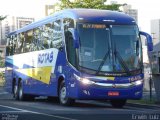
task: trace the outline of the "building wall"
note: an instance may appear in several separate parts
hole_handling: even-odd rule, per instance
[[[138,10],[136,9],[132,9],[132,6],[130,5],[125,4],[122,8],[122,11],[126,14],[127,14],[135,19],[135,20],[138,24]]]
[[[60,8],[55,5],[45,5],[45,16],[47,16],[53,14],[55,12],[60,10]]]
[[[2,38],[0,40],[0,44],[5,45],[5,39],[8,33],[9,33],[23,27],[24,26],[33,22],[34,20],[34,18],[19,17],[13,16],[9,16],[4,20],[2,22],[2,29],[1,27],[2,33],[1,31],[2,34],[0,38]]]
[[[159,43],[160,41],[160,19],[154,19],[156,20],[151,20],[151,32],[153,40],[153,45],[155,45]]]
[[[20,28],[24,26],[33,22],[34,20],[34,18],[28,18],[20,17],[12,16],[8,16],[3,22],[2,20],[2,25],[0,30],[2,30],[0,33],[1,33],[0,36],[0,51],[2,51],[1,56],[3,59],[5,56],[5,52],[6,38],[7,34]]]

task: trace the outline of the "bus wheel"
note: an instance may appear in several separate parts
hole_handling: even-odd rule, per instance
[[[75,101],[75,100],[67,97],[66,95],[67,93],[65,83],[63,80],[60,85],[59,92],[59,100],[61,105],[69,106],[73,104]]]
[[[111,105],[115,108],[123,108],[123,107],[126,103],[127,100],[123,99],[122,100],[118,99],[113,99],[115,100],[110,100]]]
[[[22,81],[20,81],[18,87],[18,92],[19,100],[23,101],[24,99],[25,101],[25,97],[26,97],[23,92],[23,88]]]
[[[13,89],[13,96],[17,101],[19,99],[18,94],[18,87],[14,82]]]

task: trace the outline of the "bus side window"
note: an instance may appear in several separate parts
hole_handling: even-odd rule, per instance
[[[15,47],[16,53],[16,54],[20,54],[21,53],[20,49],[21,43],[21,37],[20,36],[22,35],[18,34],[17,36],[16,49]]]
[[[41,32],[39,26],[37,29],[36,27],[33,31],[33,40],[31,45],[32,47],[32,51],[41,50],[40,47],[41,49],[40,44],[41,46],[40,42]]]
[[[50,48],[51,40],[53,36],[53,32],[52,25],[51,23],[47,23],[49,24],[45,24],[43,30],[44,28],[44,30],[42,34],[43,38],[43,43],[42,41],[43,45],[43,48],[46,49]]]
[[[24,33],[22,33],[20,34],[19,35],[18,48],[19,53],[23,53],[24,40]]]
[[[74,20],[70,18],[65,18],[63,21],[64,27],[64,31],[68,31],[69,28],[74,28],[75,27],[74,24]]]
[[[56,20],[58,21],[54,21],[53,24],[53,37],[51,42],[51,46],[50,44],[51,48],[53,45],[53,47],[58,49],[62,47],[62,34],[63,36],[62,31],[62,24],[61,20]]]
[[[11,36],[10,43],[9,42],[10,49],[9,54],[12,55],[14,54],[14,49],[13,42],[14,36]]]
[[[44,41],[43,36],[44,30],[44,26],[41,26],[37,28],[38,32],[38,41],[37,42],[38,50],[43,50],[44,49],[43,44],[43,39]]]
[[[18,43],[17,45],[18,41],[18,35],[15,35],[13,39],[13,48],[14,54],[18,54],[18,49],[17,51],[18,47]]]
[[[7,38],[6,51],[6,56],[9,56],[10,54],[10,39],[12,38],[8,37]]]
[[[20,35],[16,35],[14,42],[15,50],[15,54],[19,54],[18,46],[19,36]]]
[[[67,57],[69,62],[74,66],[76,66],[76,51],[73,44],[73,37],[71,33],[69,32],[65,32],[65,39],[66,43]]]
[[[25,39],[24,52],[30,52],[32,50],[31,45],[31,44],[33,40],[33,30],[29,30],[31,31],[27,31],[25,34]]]

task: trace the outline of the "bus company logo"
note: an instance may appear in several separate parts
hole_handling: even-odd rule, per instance
[[[128,78],[128,80],[132,82],[137,80],[141,80],[142,78],[140,75],[138,76],[136,76]]]
[[[40,64],[47,63],[51,63],[53,60],[53,50],[52,52],[42,53],[38,54],[38,63]]]

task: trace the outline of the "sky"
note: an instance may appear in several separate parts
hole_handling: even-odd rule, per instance
[[[121,4],[126,3],[132,5],[133,10],[134,9],[138,9],[138,24],[140,28],[140,30],[150,33],[151,33],[150,28],[151,24],[151,20],[156,19],[160,19],[160,1],[158,0],[117,0],[119,4],[120,3],[123,3]],[[109,3],[110,0],[108,0]]]
[[[50,4],[54,4],[56,0],[0,0],[0,15],[6,15],[22,17],[36,17],[34,18],[39,19],[43,17],[44,17],[44,4],[46,3]],[[133,10],[134,9],[138,9],[138,24],[141,30],[146,32],[150,33],[150,21],[153,19],[160,19],[160,7],[159,0],[117,0],[119,4],[120,3],[126,3],[132,5]],[[107,0],[107,4],[108,3],[112,0]]]
[[[56,0],[0,0],[0,15],[18,16],[19,17],[33,17],[37,19],[39,19],[43,17],[44,17],[44,5],[47,4],[54,4]]]

